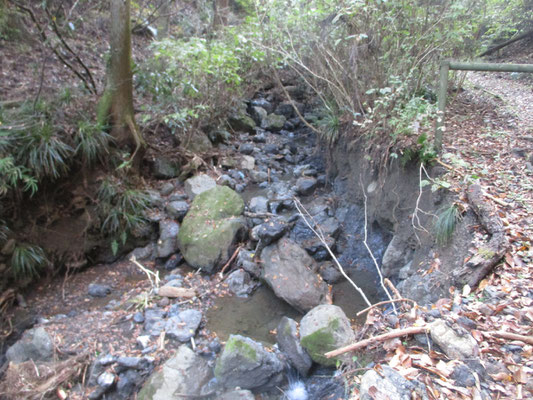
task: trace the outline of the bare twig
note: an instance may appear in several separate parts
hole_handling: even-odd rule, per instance
[[[385,284],[389,287],[396,297],[398,299],[404,299],[396,288],[388,278],[385,278],[384,281]]]
[[[533,336],[527,336],[505,332],[492,331],[490,332],[482,332],[483,335],[490,337],[497,337],[505,339],[507,339],[515,341],[520,341],[527,344],[532,345],[533,345]]]
[[[157,288],[159,288],[160,280],[158,271],[154,273],[153,271],[149,270],[137,261],[135,256],[133,254],[130,260],[132,262],[147,275],[152,287],[152,289]]]
[[[368,222],[367,203],[367,199],[366,190],[365,190],[361,179],[360,183],[363,192],[364,200],[364,238],[363,242],[374,264],[379,277],[381,286],[389,299],[392,301],[393,299],[384,283],[384,278],[379,265],[373,253],[368,244]],[[397,310],[394,302],[391,302],[393,308],[394,313],[397,314]]]
[[[301,203],[298,199],[294,198],[294,202],[297,209],[300,215],[303,219],[305,223],[318,238],[324,246],[332,258],[340,272],[348,281],[360,294],[367,305],[370,306],[372,305],[361,288],[347,275],[344,269],[340,263],[327,244],[325,237],[320,227],[316,224],[316,229],[312,226],[309,220],[313,221],[313,218]]]
[[[355,315],[359,316],[371,310],[372,309],[380,306],[397,302],[411,302],[415,305],[417,303],[413,300],[405,298],[400,298],[398,299],[383,301],[375,304],[362,310]]]
[[[223,267],[219,273],[219,277],[222,278],[225,271],[231,264],[235,259],[239,253],[242,248],[242,246],[238,246],[236,250],[235,250],[233,254]]]
[[[371,345],[377,342],[382,342],[391,339],[399,337],[413,335],[427,332],[429,330],[429,326],[425,325],[425,326],[416,327],[412,327],[403,329],[394,330],[390,332],[380,335],[366,339],[332,351],[325,353],[325,358],[331,358],[349,352],[361,349]]]

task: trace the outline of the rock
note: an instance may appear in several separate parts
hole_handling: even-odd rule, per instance
[[[16,342],[7,350],[6,355],[7,360],[17,364],[28,360],[39,361],[48,361],[52,359],[53,353],[53,342],[51,338],[43,327],[38,327],[26,331],[21,338]]]
[[[272,131],[278,131],[282,129],[286,121],[286,117],[282,115],[273,114],[269,114],[263,121],[263,125],[260,127],[267,130]]]
[[[317,181],[315,178],[311,177],[302,177],[297,180],[296,185],[296,192],[301,195],[305,196],[309,195],[313,193],[317,185]]]
[[[183,148],[193,153],[203,153],[208,151],[212,149],[212,144],[208,136],[204,132],[200,131],[192,131],[192,135],[188,137],[188,140],[183,142],[182,145]]]
[[[241,154],[248,155],[252,154],[254,150],[254,145],[250,143],[242,143],[239,147],[239,151]]]
[[[281,115],[285,117],[286,119],[290,119],[293,115],[294,113],[294,109],[290,101],[286,101],[281,103],[277,106],[275,110],[275,114]]]
[[[148,335],[140,335],[142,336],[138,336],[136,340],[137,345],[142,349],[144,349],[148,347],[150,343],[150,336]]]
[[[115,381],[115,375],[109,372],[104,372],[98,377],[97,381],[98,385],[102,387],[104,389],[110,389],[113,385]]]
[[[255,99],[251,101],[251,106],[254,107],[260,107],[264,109],[267,113],[272,113],[274,109],[273,104],[266,100],[267,99],[260,98],[259,99]]]
[[[226,174],[222,175],[221,175],[218,180],[218,184],[222,185],[223,186],[227,186],[233,189],[235,189],[236,183],[235,179],[234,179],[230,176]]]
[[[237,266],[241,267],[247,272],[256,277],[260,277],[261,271],[260,267],[254,260],[254,252],[242,249],[241,249],[238,255],[236,260]]]
[[[171,194],[175,189],[175,187],[173,183],[171,182],[167,182],[165,183],[164,183],[160,190],[160,192],[162,196],[167,196]]]
[[[136,389],[141,383],[143,380],[142,376],[136,371],[129,369],[119,374],[118,381],[116,387],[116,391],[119,399],[129,399]]]
[[[175,394],[181,394],[187,396],[195,397],[204,394],[202,388],[208,383],[212,376],[211,370],[208,365],[206,360],[196,354],[185,345],[181,345],[177,350],[174,356],[165,362],[160,370],[153,374],[148,380],[138,394],[138,400],[167,400],[175,398]]]
[[[213,130],[208,133],[208,137],[209,139],[213,144],[224,143],[228,142],[231,138],[231,133],[226,130],[222,129],[218,129],[220,130]]]
[[[237,132],[246,132],[252,134],[255,132],[256,124],[253,118],[243,112],[233,115],[228,119],[228,123],[231,129]]]
[[[255,167],[255,158],[247,155],[243,155],[242,157],[241,164],[241,168],[244,170],[253,170]]]
[[[145,320],[144,315],[140,312],[136,312],[133,316],[133,321],[136,323],[144,323]]]
[[[267,213],[268,211],[268,199],[262,196],[256,196],[251,199],[248,207],[249,207],[250,212],[260,214]]]
[[[309,354],[314,361],[320,364],[328,366],[335,366],[338,359],[324,357],[325,353],[347,345],[355,341],[355,335],[350,326],[350,322],[340,307],[333,305],[319,305],[307,313],[302,319],[300,323],[300,340],[302,347],[306,349]],[[342,361],[349,361],[351,356],[345,354],[338,357]]]
[[[205,174],[201,174],[188,179],[187,179],[184,184],[185,191],[191,200],[195,198],[198,195],[215,187],[216,187],[216,183],[214,179],[209,176]]]
[[[279,151],[279,145],[275,143],[270,143],[266,145],[265,145],[263,149],[266,154],[277,154]]]
[[[183,201],[172,201],[167,205],[165,209],[168,214],[173,218],[178,219],[176,220],[181,221],[185,216],[189,209],[189,206],[187,202]]]
[[[267,112],[264,108],[257,106],[253,106],[251,112],[252,117],[257,125],[261,126],[263,125],[263,121],[267,118]]]
[[[266,181],[268,178],[268,173],[263,171],[253,170],[251,171],[250,172],[250,179],[255,183],[260,183]]]
[[[275,354],[266,350],[260,343],[256,342],[249,338],[238,335],[231,335],[228,340],[220,357],[218,358],[215,369],[215,377],[220,384],[227,388],[257,389],[259,391],[272,389],[279,385],[283,379],[283,364]]]
[[[251,391],[247,390],[238,389],[222,394],[223,395],[217,397],[218,400],[255,400],[255,396],[254,395]]]
[[[338,268],[331,262],[325,262],[320,265],[320,266],[318,271],[321,276],[327,283],[331,284],[336,283],[340,281],[342,277],[342,275]]]
[[[281,298],[301,312],[305,312],[320,304],[327,302],[327,298],[328,290],[327,286],[313,271],[315,264],[311,257],[307,254],[305,250],[290,240],[285,238],[280,240],[275,244],[265,247],[262,252],[261,257],[263,261],[263,267],[262,278],[273,290],[276,295]]]
[[[166,335],[181,342],[187,342],[192,337],[194,337],[202,319],[202,313],[197,310],[190,309],[182,311],[177,315],[169,318],[165,326]]]
[[[177,253],[169,257],[169,259],[165,262],[164,266],[165,270],[170,271],[175,269],[183,260],[183,258],[181,254]]]
[[[452,379],[455,381],[455,385],[463,387],[470,387],[475,386],[476,380],[472,372],[466,365],[461,363],[461,364],[456,365],[450,377]]]
[[[224,264],[231,256],[230,251],[235,241],[245,227],[245,220],[241,215],[244,210],[244,202],[238,194],[229,188],[219,186],[202,193],[195,198],[187,215],[184,219],[178,235],[178,245],[183,256],[189,265],[195,268],[199,268],[208,273],[212,273],[215,268]]]
[[[169,256],[177,251],[178,247],[177,240],[177,236],[180,229],[178,223],[172,220],[161,220],[159,223],[159,238],[157,242],[157,257],[164,258]]]
[[[384,253],[382,263],[382,271],[385,276],[392,276],[398,274],[400,269],[408,263],[412,257],[413,251],[400,235],[395,235],[392,239]]]
[[[266,143],[266,138],[265,131],[261,129],[260,129],[255,136],[252,137],[253,142],[258,143]]]
[[[151,243],[144,247],[140,247],[135,249],[129,254],[127,258],[129,260],[133,255],[138,261],[147,260],[153,260],[156,254],[156,245],[153,243]]]
[[[379,373],[374,370],[370,370],[365,373],[361,379],[360,392],[360,400],[371,400],[381,398],[391,400],[411,400],[414,392],[418,394],[418,398],[428,399],[427,395],[424,390],[424,385],[417,386],[413,381],[409,381],[389,366],[380,366]]]
[[[280,322],[277,328],[276,339],[281,352],[285,354],[293,367],[298,371],[301,376],[306,377],[312,365],[312,360],[306,350],[301,346],[299,338],[297,325],[296,321],[287,317],[283,317]]]
[[[465,360],[471,358],[477,357],[479,353],[479,349],[476,341],[467,331],[462,328],[457,328],[462,330],[458,333],[452,328],[442,319],[438,319],[431,323],[430,333],[431,331],[431,337],[436,344],[439,345],[450,359],[454,359]]]
[[[146,309],[144,315],[145,320],[144,325],[144,330],[152,336],[159,336],[162,331],[164,330],[166,313],[164,310],[156,309]]]
[[[143,370],[150,370],[153,366],[153,359],[148,357],[118,357],[116,360],[117,366],[115,367],[118,372],[121,372],[128,369]]]
[[[251,293],[252,293],[256,285],[252,282],[249,273],[242,269],[238,269],[230,274],[227,278],[226,281],[230,290],[235,294],[240,297],[245,297]]]
[[[170,179],[179,176],[180,172],[179,164],[175,162],[159,156],[154,160],[153,167],[153,174],[156,178],[161,179]]]
[[[88,288],[88,294],[93,297],[105,297],[109,294],[110,294],[112,290],[110,286],[106,285],[91,283]]]
[[[262,245],[267,246],[273,243],[282,237],[288,229],[289,225],[281,218],[273,218],[268,221],[255,227],[254,228],[254,233],[261,242]]]

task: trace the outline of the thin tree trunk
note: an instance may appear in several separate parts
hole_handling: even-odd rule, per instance
[[[99,122],[108,122],[111,126],[111,133],[118,147],[130,147],[134,151],[133,156],[137,155],[138,151],[144,147],[144,141],[136,125],[134,118],[131,58],[130,0],[111,0],[110,33],[110,59],[108,67],[106,89],[100,101],[98,113]]]
[[[533,30],[524,33],[499,45],[493,47],[480,54],[479,57],[483,57],[484,56],[489,55],[511,44],[526,38],[528,37],[532,37],[533,39]]]

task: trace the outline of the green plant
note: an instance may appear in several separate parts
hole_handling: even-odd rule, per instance
[[[323,140],[330,144],[334,144],[338,139],[341,127],[340,120],[340,112],[336,106],[331,105],[322,109],[323,117],[318,121],[318,125],[321,136]]]
[[[148,196],[145,192],[128,188],[121,182],[112,178],[107,178],[103,180],[97,193],[98,205],[98,211],[101,219],[100,230],[103,234],[111,238],[111,247],[114,254],[118,252],[120,244],[124,245],[130,233],[137,228],[146,222],[144,213],[150,205],[150,201]]]
[[[460,219],[460,214],[458,206],[454,204],[450,206],[442,209],[438,214],[438,218],[435,223],[434,228],[436,239],[438,244],[442,246],[446,245],[452,237],[456,227],[457,223]]]
[[[44,251],[41,247],[25,243],[23,244],[18,244],[14,249],[11,260],[11,268],[13,275],[16,279],[26,278],[30,278],[38,276],[43,266],[47,264],[48,261]]]
[[[76,154],[80,154],[85,164],[91,165],[98,160],[102,161],[105,154],[109,153],[109,146],[112,141],[112,136],[105,132],[105,127],[99,125],[85,119],[83,119],[78,124],[78,133],[75,138],[76,149],[75,150]]]

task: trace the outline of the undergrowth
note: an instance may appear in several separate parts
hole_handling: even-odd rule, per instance
[[[452,237],[456,227],[457,223],[461,217],[459,209],[456,204],[451,205],[451,206],[441,209],[437,216],[439,216],[434,226],[434,230],[437,243],[441,246],[448,244]]]

